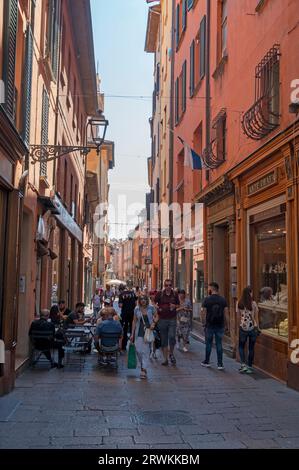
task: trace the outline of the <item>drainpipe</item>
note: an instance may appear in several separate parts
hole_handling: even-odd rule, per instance
[[[173,201],[173,174],[174,140],[174,69],[175,47],[175,18],[176,4],[175,0],[172,0],[172,13],[171,48],[171,75],[170,98],[170,113],[169,146],[169,200],[168,202],[170,206]],[[175,284],[174,275],[174,258],[173,235],[173,213],[169,211],[169,231],[170,245],[169,249],[170,261],[170,277]]]
[[[207,0],[207,30],[206,35],[207,33],[206,42],[206,148],[210,142],[210,135],[211,113],[211,101],[210,78],[210,38],[211,8],[211,4],[210,0]]]

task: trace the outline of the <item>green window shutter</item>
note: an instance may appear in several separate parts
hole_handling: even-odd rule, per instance
[[[53,73],[55,78],[57,78],[58,70],[58,65],[59,43],[59,38],[60,6],[60,0],[55,0],[55,7],[53,25],[52,52],[51,56]]]
[[[27,145],[29,145],[30,137],[30,125],[31,103],[32,75],[33,49],[33,39],[31,27],[32,26],[28,25],[26,33],[26,45],[25,60],[23,78],[23,88],[22,111],[23,115],[22,124],[22,135],[23,139]]]
[[[179,120],[179,78],[177,78],[175,84],[175,123],[177,124]]]
[[[180,37],[180,5],[178,4],[176,8],[176,48],[178,48]]]
[[[49,0],[48,9],[48,15],[47,38],[47,54],[51,62],[51,66],[54,77],[57,78],[58,68],[58,63],[59,41],[59,28],[60,6],[60,0]]]
[[[48,140],[49,118],[49,98],[46,90],[44,87],[43,92],[42,100],[42,104],[41,135],[41,145],[48,145]],[[40,167],[40,175],[46,177],[47,175],[47,161],[42,161]]]
[[[4,2],[5,8],[5,14],[4,47],[3,78],[5,85],[5,107],[7,114],[12,118],[10,119],[15,120],[15,99],[16,95],[15,90],[15,69],[16,47],[17,39],[18,17],[18,0],[7,0]]]
[[[187,24],[187,0],[183,0],[182,5],[182,32],[186,30]]]
[[[187,62],[185,61],[183,65],[182,72],[182,112],[184,113],[186,110],[186,93],[187,75]]]
[[[195,83],[195,69],[194,65],[195,53],[195,41],[193,40],[190,47],[190,97],[192,97],[194,93]]]
[[[200,78],[202,79],[205,75],[205,71],[206,51],[206,16],[204,16],[200,24]]]

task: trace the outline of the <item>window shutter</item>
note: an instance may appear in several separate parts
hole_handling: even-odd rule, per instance
[[[15,69],[16,47],[17,38],[18,16],[18,0],[5,0],[6,13],[5,17],[4,48],[3,78],[5,85],[5,107],[6,111],[13,121],[15,118]]]
[[[180,37],[180,5],[178,4],[176,8],[176,48],[178,48]]]
[[[183,0],[182,5],[182,32],[185,31],[187,24],[187,0]]]
[[[200,78],[202,79],[205,75],[205,70],[206,50],[206,16],[204,16],[200,24]]]
[[[30,122],[31,100],[32,76],[33,47],[33,39],[31,27],[32,26],[28,25],[26,33],[26,47],[25,60],[23,80],[23,117],[22,124],[23,122],[22,131],[22,135],[23,139],[27,145],[29,145],[30,137]]]
[[[48,139],[49,117],[49,98],[46,90],[44,87],[43,92],[42,100],[42,104],[41,135],[41,145],[48,145]],[[41,162],[40,171],[40,175],[43,176],[47,177],[47,161],[43,161]]]
[[[177,124],[179,120],[179,78],[177,78],[175,84],[175,123]]]
[[[55,6],[53,23],[52,54],[51,60],[52,70],[55,78],[57,78],[58,70],[58,64],[59,42],[59,32],[60,4],[60,0],[54,0],[55,2]]]
[[[194,0],[187,0],[187,7],[189,11],[193,6]]]
[[[158,63],[157,66],[156,71],[157,69],[156,74],[156,93],[159,94],[160,90],[160,63]]]
[[[194,93],[195,83],[195,78],[194,74],[195,70],[194,68],[195,50],[195,41],[193,40],[190,47],[190,97],[192,97]]]
[[[186,110],[186,96],[187,72],[187,62],[185,61],[183,65],[182,72],[182,112],[184,113]]]

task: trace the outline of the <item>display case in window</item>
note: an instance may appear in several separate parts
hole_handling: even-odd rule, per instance
[[[266,220],[259,220],[259,217],[252,217],[250,230],[251,236],[251,275],[255,298],[257,299],[259,310],[259,327],[264,334],[273,335],[282,339],[287,339],[288,335],[288,297],[287,274],[286,251],[286,236],[285,213],[281,213],[279,216]]]

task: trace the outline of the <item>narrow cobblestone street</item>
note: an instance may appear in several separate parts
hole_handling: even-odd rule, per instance
[[[138,372],[126,369],[125,356],[121,357],[118,372],[100,371],[97,366],[97,358],[94,353],[86,359],[83,367],[67,365],[63,370],[49,370],[40,366],[33,370],[28,370],[18,378],[15,390],[9,395],[0,399],[0,448],[89,448],[104,449],[127,448],[181,449],[244,448],[299,448],[299,394],[279,382],[257,372],[251,376],[238,374],[238,363],[225,357],[225,371],[218,371],[213,363],[211,370],[200,367],[204,349],[202,344],[193,340],[188,354],[177,352],[177,367],[162,368],[159,361],[152,362],[148,382],[140,380]]]

